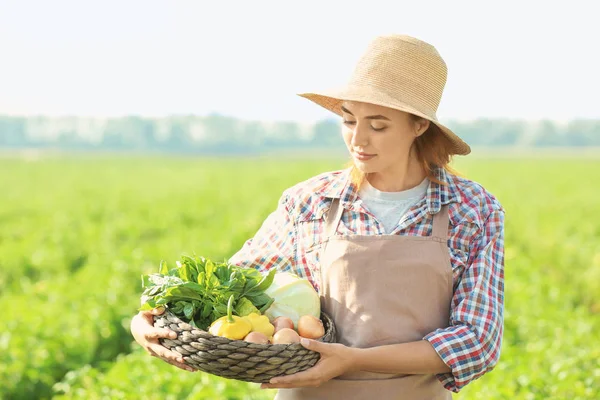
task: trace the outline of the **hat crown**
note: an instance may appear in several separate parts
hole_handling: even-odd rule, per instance
[[[358,62],[350,79],[350,85],[356,85],[373,89],[384,93],[391,98],[408,105],[435,119],[447,78],[447,68],[446,64],[434,46],[413,37],[405,35],[385,35],[379,36],[372,40]]]
[[[400,110],[430,120],[447,139],[450,154],[469,154],[471,147],[450,129],[438,121],[436,114],[447,79],[447,66],[435,47],[419,39],[405,35],[391,34],[377,37],[371,41],[366,50],[359,59],[347,84],[337,88],[298,94],[343,117],[342,105],[344,101],[362,102]]]

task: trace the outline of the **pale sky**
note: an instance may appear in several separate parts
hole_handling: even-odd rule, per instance
[[[434,45],[448,64],[448,80],[438,113],[439,119],[497,117],[564,120],[577,117],[600,118],[600,35],[599,10],[595,1],[504,1],[500,2],[464,1],[257,1],[120,1],[0,0],[0,115],[159,116],[182,114],[204,115],[214,112],[247,119],[312,121],[331,116],[329,112],[299,97],[295,93],[343,84],[366,45],[376,34],[397,33],[413,35]]]

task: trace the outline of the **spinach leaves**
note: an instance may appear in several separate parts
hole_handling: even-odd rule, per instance
[[[183,255],[175,268],[169,269],[165,261],[161,262],[158,274],[142,275],[142,305],[138,310],[149,310],[162,305],[167,308],[181,319],[202,330],[207,330],[213,321],[227,314],[227,302],[230,296],[234,295],[234,312],[238,315],[243,316],[255,312],[264,312],[273,303],[273,298],[266,294],[265,290],[272,284],[276,270],[272,270],[266,275],[261,274],[257,269],[243,268],[223,262],[217,263],[202,257],[192,257]]]

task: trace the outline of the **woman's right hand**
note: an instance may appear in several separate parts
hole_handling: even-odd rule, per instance
[[[177,337],[176,333],[168,329],[153,327],[153,315],[159,315],[164,312],[164,308],[159,308],[149,311],[141,311],[133,317],[130,326],[131,333],[136,341],[152,356],[157,357],[179,368],[192,372],[197,370],[183,363],[183,359],[180,353],[171,351],[159,343],[159,338],[165,338],[174,339]]]

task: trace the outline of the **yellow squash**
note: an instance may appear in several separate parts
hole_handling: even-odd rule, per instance
[[[274,326],[270,322],[267,316],[263,315],[260,315],[256,313],[252,313],[242,318],[249,322],[252,326],[251,331],[263,333],[265,335],[269,338],[273,336],[274,330]]]
[[[209,331],[212,335],[224,337],[234,340],[241,340],[252,330],[252,324],[248,321],[241,317],[235,316],[232,315],[233,295],[231,295],[228,302],[227,311],[227,315],[216,320],[210,325]]]

